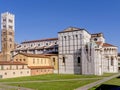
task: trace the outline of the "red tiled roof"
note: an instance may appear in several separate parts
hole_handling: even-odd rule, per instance
[[[19,53],[16,55],[20,54],[24,55],[28,57],[36,57],[45,58],[49,58],[49,56],[46,56],[42,54],[36,54],[24,53]]]
[[[106,43],[100,42],[96,42],[97,45],[101,45],[103,47],[116,47],[116,46]]]
[[[0,65],[28,65],[26,64],[21,62],[13,61],[0,61]]]
[[[106,43],[103,43],[103,47],[116,47],[116,46]]]
[[[49,41],[58,40],[58,38],[47,38],[47,39],[35,40],[27,41],[20,43],[22,44],[27,43],[40,42],[45,41]]]
[[[103,42],[95,42],[96,44],[101,45],[102,45]]]
[[[49,66],[28,66],[28,68],[33,69],[53,69],[55,67]]]
[[[58,56],[58,54],[44,54],[42,55],[49,56]]]

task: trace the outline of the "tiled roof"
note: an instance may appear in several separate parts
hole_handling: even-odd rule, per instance
[[[42,55],[49,56],[58,56],[58,54],[44,54]]]
[[[83,30],[85,29],[82,29],[74,27],[70,27],[62,31],[58,32],[58,33],[71,32],[76,31]]]
[[[116,47],[116,46],[106,43],[103,43],[103,47]]]
[[[49,58],[49,56],[46,56],[42,54],[36,54],[24,53],[19,53],[16,55],[20,54],[24,55],[28,57],[34,57],[45,58]]]
[[[58,40],[58,38],[48,38],[46,39],[34,40],[22,42],[21,44],[27,43],[40,42],[45,41],[49,41]]]
[[[101,45],[103,47],[116,47],[116,46],[106,43],[100,42],[96,42],[97,45]]]
[[[102,42],[94,42],[98,45],[102,45],[104,43]]]
[[[33,69],[54,69],[54,67],[50,66],[28,66],[28,68]]]
[[[26,64],[21,62],[13,61],[0,61],[0,65],[28,65]]]

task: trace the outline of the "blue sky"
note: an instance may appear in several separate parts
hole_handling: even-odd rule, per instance
[[[18,44],[19,43],[26,40],[33,40],[37,39],[48,38],[57,37],[57,32],[58,32],[70,26],[82,28],[84,28],[89,31],[88,32],[92,33],[103,32],[106,39],[106,42],[113,44],[117,46],[120,46],[120,40],[119,36],[120,32],[120,0],[0,0],[0,13],[2,13],[8,11],[14,14],[15,14],[15,25],[16,23],[15,32],[15,40]]]

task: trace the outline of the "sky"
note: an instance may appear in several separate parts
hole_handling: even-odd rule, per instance
[[[16,43],[20,43],[27,40],[36,40],[46,38],[50,38],[57,37],[59,31],[61,31],[71,26],[79,28],[83,28],[85,29],[92,34],[93,33],[97,33],[101,32],[103,33],[107,43],[109,43],[119,47],[120,45],[120,37],[119,39],[120,33],[120,0],[0,0],[0,13],[9,12],[14,14],[15,16],[15,39]]]

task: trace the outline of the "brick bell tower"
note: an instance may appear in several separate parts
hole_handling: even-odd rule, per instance
[[[1,51],[2,56],[1,60],[4,61],[10,61],[11,59],[11,51],[14,50],[14,31],[15,27],[14,22],[15,24],[14,17],[16,17],[12,14],[8,12],[4,12],[6,13],[2,13],[1,16],[1,47],[2,53]]]

